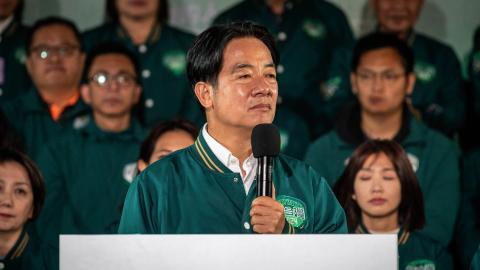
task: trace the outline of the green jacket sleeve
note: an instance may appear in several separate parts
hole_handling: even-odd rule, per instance
[[[323,177],[321,177],[317,183],[315,201],[316,211],[314,232],[319,233],[344,234],[348,232],[346,219],[344,210],[340,205],[338,201]],[[317,174],[311,167],[312,174]]]
[[[435,165],[428,169],[435,173],[430,174],[428,183],[423,190],[425,215],[426,217],[426,223],[421,232],[429,236],[439,242],[444,246],[448,246],[452,237],[459,207],[460,199],[460,186],[459,163],[456,149],[454,145],[450,143],[450,147],[445,147],[442,152],[432,152],[432,155],[440,157],[437,162],[429,161]],[[430,162],[426,160],[423,162]]]
[[[62,209],[66,202],[66,192],[64,175],[62,174],[60,161],[62,158],[51,143],[47,143],[42,149],[37,159],[37,163],[44,178],[45,186],[47,191],[44,205],[40,214],[35,223],[35,227],[43,242],[52,243],[56,246],[58,245],[58,236],[60,231],[63,209]]]
[[[480,270],[480,246],[479,246],[471,262],[470,266],[470,270]]]
[[[118,232],[121,234],[150,234],[161,233],[160,229],[158,225],[159,220],[158,211],[162,206],[158,204],[163,200],[158,197],[160,185],[159,184],[153,185],[154,179],[152,174],[148,172],[144,172],[138,176],[130,186],[126,197],[123,209]]]
[[[478,153],[467,156],[464,161],[463,167],[462,200],[457,223],[455,240],[460,262],[463,268],[467,269],[474,254],[477,249],[480,242],[480,232],[478,223],[480,216],[478,211],[476,202],[478,201],[480,188],[479,186],[480,182],[479,180],[480,174],[479,168],[480,162],[478,152]]]
[[[465,113],[465,102],[464,91],[462,87],[462,79],[460,63],[452,49],[449,48],[444,51],[439,66],[443,68],[440,70],[438,88],[439,95],[437,99],[438,104],[431,104],[422,110],[422,116],[427,123],[431,126],[442,131],[447,134],[452,134],[462,126]]]

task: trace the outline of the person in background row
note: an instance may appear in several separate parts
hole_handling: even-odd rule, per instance
[[[461,267],[461,269],[469,269],[473,257],[480,244],[480,149],[476,148],[464,156],[463,165],[463,169],[461,193],[462,195],[456,230],[455,237],[455,248],[457,257]]]
[[[25,42],[29,30],[22,23],[22,16],[24,0],[2,0],[0,3],[0,105],[13,98],[20,95],[28,90],[32,84],[25,68],[26,53]]]
[[[335,103],[330,102],[330,95],[323,91],[323,82],[330,59],[331,51],[337,46],[353,43],[353,35],[348,22],[342,11],[332,4],[326,1],[314,0],[300,0],[296,1],[286,0],[244,0],[223,12],[215,18],[214,24],[238,21],[253,21],[266,27],[274,36],[280,55],[280,59],[277,69],[279,88],[279,96],[277,109],[283,116],[275,119],[274,123],[279,126],[284,135],[289,137],[292,142],[296,140],[309,140],[327,132],[331,129],[333,116],[340,107],[341,102]],[[303,134],[290,126],[291,122],[304,122],[300,127],[307,126],[310,135],[305,139],[298,136]],[[288,151],[285,153],[298,156],[298,151],[303,153],[304,149],[301,145],[299,150]],[[288,113],[282,113],[285,109]]]
[[[480,27],[478,27],[475,33],[473,43],[473,49],[469,61],[469,73],[470,79],[472,83],[474,98],[474,110],[477,116],[480,116]]]
[[[424,196],[426,225],[421,232],[447,246],[452,238],[460,197],[459,161],[456,147],[449,139],[418,121],[411,113],[406,99],[413,89],[415,81],[413,52],[405,43],[392,34],[374,33],[360,39],[354,48],[351,75],[352,89],[358,99],[346,107],[339,116],[335,130],[318,139],[309,147],[305,160],[325,176],[332,187],[344,170],[347,162],[356,147],[368,139],[392,139],[401,144],[411,160]]]
[[[81,88],[82,97],[92,110],[91,118],[84,128],[66,133],[59,139],[48,142],[38,157],[38,164],[44,176],[48,192],[44,210],[37,221],[35,226],[43,241],[58,246],[58,234],[101,234],[116,233],[123,203],[128,188],[136,173],[136,161],[140,145],[144,138],[144,130],[132,115],[132,108],[138,103],[141,93],[135,56],[126,47],[116,43],[104,43],[92,49],[86,61],[85,83]]]
[[[141,72],[140,77],[143,87],[143,100],[140,107],[143,120],[147,126],[152,126],[158,122],[172,119],[179,116],[194,121],[197,125],[204,124],[200,109],[191,92],[185,72],[186,62],[185,58],[194,36],[172,27],[167,24],[168,14],[168,0],[143,0],[139,1],[119,0],[106,0],[106,6],[107,22],[102,25],[84,33],[84,42],[87,53],[96,44],[107,41],[114,41],[122,43],[133,52],[138,59]]]
[[[34,84],[33,89],[22,95],[4,104],[3,109],[6,117],[15,131],[20,135],[27,152],[31,157],[35,157],[40,149],[47,140],[55,138],[65,130],[82,127],[85,123],[85,118],[88,113],[88,107],[80,100],[79,87],[85,56],[82,50],[80,35],[76,27],[72,22],[62,18],[54,17],[50,17],[37,21],[30,30],[26,43],[28,52],[26,66]]]
[[[29,270],[43,270],[58,269],[58,256],[55,255],[51,246],[43,245],[34,238],[30,237],[30,234],[27,230],[27,226],[31,221],[36,219],[42,209],[45,195],[45,188],[41,174],[37,167],[30,158],[18,151],[7,148],[0,148],[0,265],[2,269]]]
[[[465,99],[462,84],[461,69],[460,64],[452,48],[441,42],[418,32],[413,28],[420,14],[424,0],[397,1],[393,0],[370,0],[378,22],[377,31],[387,33],[391,33],[403,40],[411,47],[414,53],[415,61],[414,71],[417,79],[414,89],[407,99],[413,106],[423,122],[450,137],[458,132],[463,123],[465,115]],[[336,94],[341,97],[350,94],[349,76],[350,54],[343,52],[337,52],[330,71],[329,81],[337,83],[338,91],[345,92]]]
[[[384,234],[398,234],[399,269],[453,269],[452,260],[444,247],[432,239],[418,232],[424,225],[425,218],[422,193],[416,177],[406,153],[399,144],[394,141],[384,140],[368,140],[359,146],[351,156],[345,169],[335,186],[334,191],[340,203],[345,210],[349,229],[351,233]]]
[[[254,126],[263,123],[271,123],[274,119],[278,88],[276,77],[276,67],[278,60],[273,38],[264,27],[250,23],[237,23],[210,27],[198,36],[188,54],[187,72],[197,98],[204,108],[207,120],[194,145],[171,154],[146,168],[131,185],[126,198],[118,233],[172,234],[184,233],[346,233],[346,226],[344,213],[324,179],[310,167],[297,160],[281,155],[274,159],[273,180],[273,197],[257,196],[257,186],[255,179],[258,162],[252,155],[251,136]]]
[[[140,153],[137,165],[139,172],[143,171],[148,166],[158,160],[176,151],[187,147],[193,144],[198,135],[198,129],[191,123],[186,120],[180,119],[170,120],[159,124],[151,130],[149,135],[143,142],[140,148]]]

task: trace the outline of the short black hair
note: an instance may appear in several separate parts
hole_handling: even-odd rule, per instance
[[[407,43],[397,37],[395,34],[389,33],[374,32],[363,37],[357,41],[353,50],[352,64],[351,71],[354,72],[356,71],[359,65],[361,58],[367,53],[371,51],[380,49],[389,48],[394,49],[398,54],[402,60],[402,64],[404,67],[406,75],[412,73],[414,69],[414,54],[412,50]]]
[[[132,64],[134,68],[136,79],[137,84],[141,84],[139,76],[139,66],[138,61],[136,57],[127,47],[120,43],[116,42],[103,42],[93,47],[87,55],[83,75],[83,81],[85,84],[88,80],[88,74],[95,59],[101,55],[112,54],[117,54],[122,55],[128,58]]]
[[[107,0],[106,3],[106,21],[118,23],[119,21],[119,16],[118,11],[116,5],[116,1],[118,0]],[[166,23],[168,19],[169,15],[169,7],[168,0],[158,0],[159,2],[159,8],[157,12],[157,21],[162,23]]]
[[[140,149],[139,159],[144,161],[147,165],[148,164],[155,148],[155,144],[161,136],[167,132],[177,130],[181,130],[186,132],[195,140],[198,135],[198,130],[193,123],[181,118],[175,119],[159,123],[158,125],[153,128],[147,138],[143,142]]]
[[[33,211],[32,220],[37,218],[43,206],[45,198],[46,191],[42,175],[41,175],[40,171],[33,161],[25,154],[17,150],[10,148],[0,148],[0,165],[9,162],[13,162],[17,163],[22,166],[25,170],[27,172],[32,189],[33,195]]]
[[[349,231],[353,232],[361,222],[361,210],[358,204],[352,197],[354,193],[354,184],[357,174],[362,168],[367,159],[371,156],[377,156],[382,153],[388,157],[394,168],[400,182],[401,190],[401,200],[398,211],[398,219],[401,226],[407,231],[417,230],[423,228],[425,221],[425,215],[423,195],[415,173],[406,153],[400,144],[392,140],[368,140],[363,143],[353,152],[343,173],[333,188],[339,202],[344,209],[346,214]]]
[[[26,44],[27,53],[30,54],[31,47],[35,33],[42,28],[47,27],[53,25],[62,25],[67,27],[71,29],[75,36],[77,40],[80,47],[80,51],[83,51],[81,33],[73,22],[67,19],[60,17],[54,16],[50,16],[36,21],[35,23],[29,30],[26,40]]]
[[[279,59],[275,44],[274,38],[265,27],[259,25],[251,22],[232,22],[234,23],[214,25],[203,32],[195,39],[193,44],[187,54],[187,74],[191,85],[194,86],[197,82],[204,81],[216,86],[217,79],[223,65],[223,53],[228,43],[232,40],[238,38],[251,37],[256,38],[263,42],[270,51],[273,62],[277,66]]]

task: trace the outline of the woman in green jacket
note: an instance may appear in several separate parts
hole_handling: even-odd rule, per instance
[[[335,186],[334,190],[340,203],[343,207],[346,213],[349,231],[353,233],[394,233],[398,235],[399,269],[452,269],[451,257],[439,243],[416,231],[422,228],[425,222],[425,218],[422,193],[411,164],[405,152],[398,143],[388,140],[369,140],[358,147],[348,162],[347,166],[340,179]]]

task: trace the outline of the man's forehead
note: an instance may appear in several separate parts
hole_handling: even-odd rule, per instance
[[[111,71],[117,71],[121,72],[123,71],[127,72],[134,73],[135,71],[134,65],[128,57],[122,54],[116,53],[110,53],[104,54],[99,55],[93,60],[91,70],[97,70],[101,69]]]
[[[33,44],[46,43],[54,42],[55,43],[77,43],[79,42],[73,30],[69,27],[64,25],[58,24],[53,24],[51,25],[43,26],[36,31],[33,36],[32,42]]]
[[[228,43],[224,50],[223,55],[223,60],[224,64],[227,62],[234,66],[244,65],[248,66],[248,62],[249,63],[256,60],[261,59],[268,62],[273,62],[271,53],[267,46],[260,40],[254,37],[244,37],[233,39]]]

